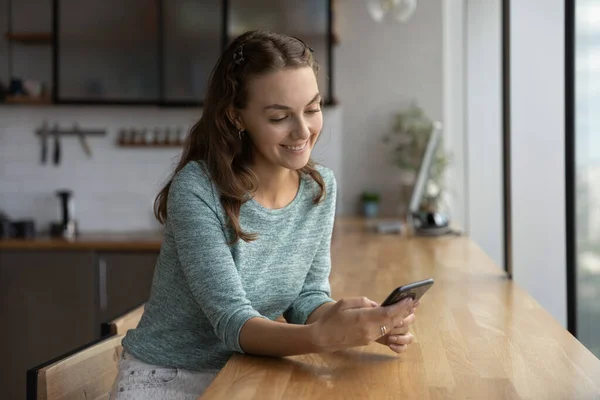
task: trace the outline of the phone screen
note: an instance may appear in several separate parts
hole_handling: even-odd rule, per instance
[[[380,306],[388,306],[396,303],[410,296],[414,300],[419,300],[424,294],[433,284],[434,280],[432,278],[416,282],[396,288],[386,299]]]

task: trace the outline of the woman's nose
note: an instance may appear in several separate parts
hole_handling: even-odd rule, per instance
[[[310,136],[310,127],[308,123],[303,118],[299,118],[297,126],[295,130],[294,131],[293,137],[296,139],[303,140],[307,140]]]

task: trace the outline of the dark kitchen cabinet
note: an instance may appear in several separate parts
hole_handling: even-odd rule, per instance
[[[330,82],[332,72],[330,64],[330,9],[331,5],[329,1],[321,0],[255,0],[251,1],[243,0],[229,0],[229,14],[227,31],[229,44],[236,37],[248,30],[257,29],[264,29],[292,36],[300,39],[313,49],[313,55],[320,65],[320,72],[317,77],[320,91],[328,101],[332,96]]]
[[[202,101],[206,88],[208,77],[222,49],[222,0],[138,0],[123,2],[119,0],[93,1],[57,0],[57,102],[64,102],[176,104],[197,104]]]
[[[326,104],[334,104],[332,59],[333,31],[333,0],[251,0],[133,0],[124,2],[119,0],[54,0],[54,70],[55,102],[65,104],[143,104],[169,106],[202,106],[210,73],[220,54],[233,37],[252,29],[267,29],[295,36],[305,41],[313,50],[320,67],[318,79]]]
[[[18,79],[36,81],[44,85],[39,97],[34,97],[41,103],[49,103],[52,87],[52,77],[53,53],[51,36],[52,28],[52,0],[0,0],[0,83],[8,88],[12,79]],[[16,102],[23,99],[22,93],[13,93],[4,100],[8,102]]]
[[[56,23],[57,40],[55,49],[57,68],[56,96],[58,102],[81,101],[119,103],[135,102],[140,103],[155,103],[159,101],[160,92],[159,83],[159,27],[158,4],[156,0],[131,0],[127,1],[115,0],[57,0]]]
[[[158,252],[45,251],[24,251],[0,250],[0,319],[2,323],[0,330],[0,358],[5,366],[0,373],[0,399],[25,399],[26,383],[26,371],[30,368],[57,357],[100,338],[102,324],[148,301]]]
[[[95,276],[92,252],[34,251],[30,252],[18,251],[0,251],[0,317],[2,324],[0,331],[0,357],[4,366],[0,375],[1,399],[25,399],[26,370],[94,340],[99,334],[94,312],[96,303]]]
[[[199,103],[205,95],[207,81],[212,69],[220,54],[222,47],[222,14],[223,6],[221,0],[171,0],[163,2],[162,11],[163,34],[162,39],[163,54],[161,62],[164,73],[162,86],[163,100],[169,104],[186,103]]]
[[[96,258],[98,267],[99,287],[99,318],[101,322],[107,322],[147,301],[150,295],[153,276],[158,253],[150,252],[146,253],[114,252],[97,253]]]
[[[10,81],[10,75],[12,74],[11,51],[12,49],[9,41],[4,38],[0,37],[0,83],[7,86]],[[9,19],[7,11],[8,0],[0,0],[0,32],[9,32]]]
[[[234,37],[247,30],[256,29],[267,29],[296,36],[305,41],[313,50],[320,67],[318,79],[321,92],[325,94],[325,104],[334,104],[333,46],[338,39],[334,31],[334,0],[132,0],[128,1],[112,0],[12,0],[12,13],[7,14],[9,0],[0,0],[0,27],[15,34],[14,40],[0,39],[0,61],[0,79],[6,85],[12,75],[41,80],[53,97],[42,96],[39,103],[78,104],[150,105],[195,107],[203,105],[208,78],[221,52]]]

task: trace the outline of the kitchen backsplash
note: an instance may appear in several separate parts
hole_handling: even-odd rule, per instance
[[[0,107],[0,209],[12,219],[34,219],[38,231],[47,230],[50,223],[59,219],[61,205],[55,191],[68,188],[74,194],[75,216],[80,231],[128,231],[157,229],[161,226],[154,220],[152,208],[154,198],[178,161],[181,148],[126,148],[117,146],[118,131],[123,128],[130,129],[181,128],[186,132],[201,115],[200,109],[164,109],[120,107],[12,107]],[[55,123],[62,129],[70,129],[76,122],[81,129],[106,129],[107,135],[102,137],[91,136],[87,139],[93,155],[89,159],[76,136],[61,137],[61,163],[57,166],[53,165],[52,158],[54,147],[52,139],[48,141],[48,159],[46,165],[41,165],[41,140],[34,133],[45,121],[51,126]],[[339,184],[341,177],[341,110],[337,107],[324,109],[325,126],[313,158],[333,169]]]

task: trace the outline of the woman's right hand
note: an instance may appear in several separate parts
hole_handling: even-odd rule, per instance
[[[347,348],[367,345],[382,336],[381,326],[385,326],[387,334],[413,312],[413,301],[409,298],[390,306],[382,307],[365,297],[341,299],[313,324],[313,341],[321,352],[332,352]]]

